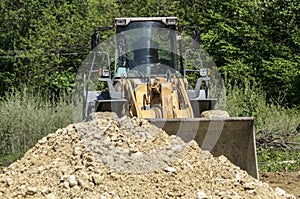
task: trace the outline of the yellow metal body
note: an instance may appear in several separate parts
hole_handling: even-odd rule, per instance
[[[122,82],[123,93],[125,94],[125,98],[129,100],[129,114],[132,118],[135,116],[139,118],[194,118],[193,110],[187,95],[186,88],[186,82],[181,78],[177,77],[173,77],[171,80],[167,81],[167,78],[162,77],[158,77],[148,81],[147,83],[137,83],[137,81],[133,79],[123,79]]]

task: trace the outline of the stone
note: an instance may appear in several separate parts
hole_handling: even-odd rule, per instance
[[[228,113],[228,112],[221,110],[210,110],[206,111],[203,111],[200,116],[201,117],[210,118],[208,119],[217,118],[226,118],[230,117]]]
[[[29,195],[33,195],[36,194],[37,190],[37,189],[38,188],[29,186],[28,188],[27,186],[27,191],[25,192]]]
[[[278,187],[276,187],[275,190],[277,194],[281,196],[285,196],[286,194],[285,190],[282,189]]]
[[[41,172],[44,170],[44,166],[42,165],[38,167],[38,171]]]
[[[255,183],[251,182],[248,182],[243,185],[243,186],[245,190],[254,190],[255,188]]]
[[[53,193],[49,193],[51,194],[46,195],[46,199],[56,199],[55,195]]]
[[[79,186],[84,188],[87,187],[87,183],[83,180],[82,179],[78,179],[78,184]]]
[[[111,140],[110,137],[105,137],[103,141],[103,145],[106,146],[110,145],[111,144]]]
[[[99,184],[103,183],[104,177],[98,174],[93,174],[92,177],[92,179],[95,185],[99,185]]]
[[[64,181],[63,183],[63,187],[67,189],[69,189],[70,188],[69,183],[68,181]]]
[[[73,151],[73,155],[76,156],[81,154],[81,148],[79,146],[75,146],[77,147],[74,147]]]
[[[198,191],[200,192],[197,192],[197,199],[206,199],[207,198],[206,194],[202,191]]]
[[[70,175],[69,178],[69,186],[72,187],[76,185],[77,185],[77,181],[75,176],[74,175]]]
[[[102,195],[101,194],[100,199],[106,199],[108,198],[104,195]]]
[[[200,158],[204,160],[207,159],[209,159],[211,157],[211,153],[209,151],[205,150],[201,150],[200,154],[199,155]]]
[[[60,182],[62,182],[66,181],[69,177],[69,175],[64,175],[60,177]]]
[[[238,182],[240,182],[242,178],[241,174],[239,173],[237,173],[235,177],[235,180]]]
[[[87,172],[86,172],[82,170],[82,172],[81,170],[79,174],[81,179],[84,180],[89,180],[90,177]]]
[[[13,180],[11,178],[7,178],[6,181],[7,186],[11,186],[13,184]]]
[[[223,155],[222,155],[218,157],[218,158],[221,163],[225,163],[229,160]]]
[[[139,151],[132,153],[130,153],[130,157],[134,159],[142,158],[143,157],[143,153]]]
[[[164,171],[169,172],[173,172],[171,173],[176,172],[176,169],[167,165],[164,166]]]
[[[287,194],[284,196],[288,199],[297,199],[295,195],[291,194]]]
[[[42,191],[43,195],[48,195],[46,194],[50,193],[50,191],[48,187],[44,186],[43,186],[41,190],[41,193]]]

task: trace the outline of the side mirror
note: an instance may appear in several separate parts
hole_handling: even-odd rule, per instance
[[[95,29],[94,32],[91,37],[91,50],[93,50],[97,45],[98,47],[98,45],[100,41],[100,37],[98,33],[97,33]]]
[[[195,31],[194,29],[192,33],[193,41],[193,45],[195,49],[199,49],[200,47],[200,30],[199,29],[195,29]]]

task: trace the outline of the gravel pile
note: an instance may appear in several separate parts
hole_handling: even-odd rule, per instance
[[[118,118],[114,115],[106,113],[92,115],[93,120],[85,123],[74,124],[50,134],[42,139],[31,149],[25,155],[22,159],[5,168],[0,176],[0,198],[45,198],[49,199],[62,198],[99,198],[103,199],[108,198],[222,198],[295,198],[294,196],[286,193],[282,190],[273,190],[268,184],[258,181],[228,161],[224,156],[214,157],[207,151],[202,151],[194,141],[186,143],[176,136],[169,136],[162,130],[141,119]]]

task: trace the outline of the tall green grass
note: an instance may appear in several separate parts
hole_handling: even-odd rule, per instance
[[[242,85],[242,87],[235,84],[227,84],[227,96],[226,100],[227,104],[227,110],[231,116],[250,116],[254,118],[257,139],[270,135],[275,136],[283,140],[287,143],[293,143],[293,146],[287,150],[286,148],[270,147],[267,148],[263,145],[257,146],[258,164],[260,171],[275,171],[290,170],[288,171],[300,170],[300,161],[298,157],[300,156],[300,136],[295,136],[295,131],[298,125],[300,125],[300,112],[299,107],[287,108],[282,105],[281,98],[276,101],[271,101],[267,99],[266,94],[257,84],[247,82]]]
[[[294,131],[296,127],[300,124],[299,107],[287,108],[282,105],[281,99],[271,101],[266,98],[266,92],[261,89],[257,84],[248,81],[243,84],[243,87],[232,84],[227,83],[227,96],[226,98],[227,110],[231,116],[245,116],[254,117],[256,132],[260,131],[276,133],[290,133]]]
[[[50,133],[54,132],[59,128],[61,128],[73,122],[72,111],[72,106],[68,97],[63,95],[57,100],[50,100],[51,97],[41,93],[35,93],[24,89],[22,92],[18,91],[14,91],[8,94],[1,99],[0,104],[0,165],[5,163],[5,157],[10,157],[14,154],[21,154],[36,144],[39,139]],[[13,158],[7,158],[12,160]]]

